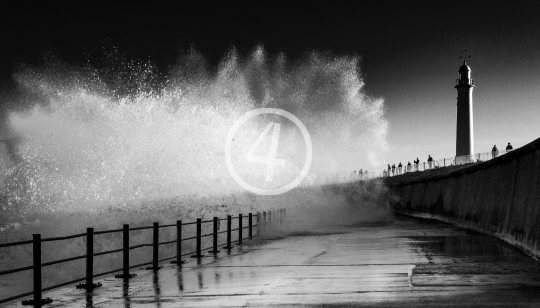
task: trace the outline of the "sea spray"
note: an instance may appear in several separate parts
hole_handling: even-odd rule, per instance
[[[22,161],[12,162],[3,177],[1,191],[8,201],[5,210],[17,209],[23,213],[66,211],[97,208],[114,205],[128,206],[132,203],[192,194],[203,196],[239,193],[243,190],[231,179],[224,161],[224,146],[226,134],[236,119],[249,110],[264,107],[280,108],[295,114],[307,127],[313,141],[313,162],[307,184],[323,174],[379,166],[387,150],[386,137],[387,127],[382,99],[369,98],[362,90],[364,83],[359,73],[359,57],[338,57],[313,52],[301,60],[289,62],[283,54],[271,58],[259,47],[248,57],[242,58],[233,50],[222,60],[216,72],[209,69],[203,57],[195,51],[183,55],[167,74],[161,74],[149,63],[134,63],[117,56],[112,67],[96,68],[92,66],[76,67],[52,59],[38,67],[23,66],[15,77],[20,90],[33,100],[23,112],[10,113],[9,119],[11,134],[18,136],[17,152]],[[258,174],[260,166],[252,165],[252,174]],[[1,161],[10,160],[4,148]],[[260,132],[244,132],[248,137]],[[290,137],[291,145],[297,139]]]

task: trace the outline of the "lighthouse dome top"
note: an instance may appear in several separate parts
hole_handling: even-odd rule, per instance
[[[459,68],[459,72],[464,71],[471,71],[470,67],[464,62],[464,64]]]

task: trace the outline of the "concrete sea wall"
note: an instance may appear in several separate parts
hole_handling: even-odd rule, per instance
[[[494,159],[451,172],[419,180],[394,184],[390,177],[387,182],[399,199],[393,206],[396,212],[419,217],[432,218],[444,221],[493,235],[514,245],[536,258],[540,257],[540,138],[518,149]]]

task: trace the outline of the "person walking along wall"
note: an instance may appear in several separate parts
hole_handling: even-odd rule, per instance
[[[433,162],[433,158],[429,155],[428,156],[428,161],[429,169],[432,169]]]
[[[492,158],[494,158],[498,156],[498,150],[495,144],[494,147],[492,149]]]

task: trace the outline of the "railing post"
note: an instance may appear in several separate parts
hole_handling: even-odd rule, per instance
[[[33,276],[34,298],[34,304],[37,305],[42,302],[42,293],[41,288],[42,290],[41,263],[41,234],[33,234],[33,263],[34,267],[33,272]]]
[[[182,225],[182,221],[181,220],[177,220],[176,226],[177,230],[177,237],[176,250],[177,254],[176,256],[176,260],[171,261],[172,264],[182,264],[183,262],[181,259],[181,247],[182,233],[181,229]]]
[[[153,246],[152,244],[153,252],[153,259],[152,266],[145,269],[149,270],[157,270],[161,268],[158,264],[159,264],[159,223],[154,221],[153,226]]]
[[[90,290],[102,286],[102,283],[93,283],[93,242],[93,238],[94,228],[87,228],[87,244],[86,267],[86,279],[85,283],[80,284],[76,285],[76,289],[85,289]]]
[[[159,224],[158,222],[154,222],[153,227],[153,269],[157,269],[159,268],[158,264],[159,260]]]
[[[35,307],[40,307],[45,304],[51,303],[53,300],[49,298],[43,299],[42,296],[42,287],[41,264],[41,234],[33,234],[33,284],[34,298],[29,300],[23,300],[21,305],[32,305]]]
[[[92,279],[93,273],[93,228],[87,228],[87,246],[86,267],[86,288],[93,288],[94,286]]]
[[[446,166],[445,162],[445,158],[443,159],[444,161],[444,168]]]
[[[252,241],[253,236],[253,232],[252,228],[253,230],[252,215],[253,217],[252,213],[249,213],[248,223],[249,227],[248,232],[250,241],[251,239]]]
[[[213,249],[210,251],[208,252],[211,253],[216,254],[220,252],[217,248],[218,248],[218,233],[219,221],[218,217],[213,217]]]
[[[268,211],[269,221],[269,229],[272,229],[272,218],[271,211]]]
[[[129,247],[129,224],[124,224],[123,227],[123,272],[124,273],[115,275],[115,278],[119,278],[128,279],[136,276],[137,275],[133,273],[129,273],[129,252],[130,254]]]
[[[227,240],[227,244],[225,247],[226,249],[230,249],[234,247],[231,244],[231,235],[232,223],[232,219],[231,215],[228,215],[227,218],[227,234],[226,232]]]
[[[199,218],[197,219],[196,228],[196,254],[191,256],[191,257],[196,258],[200,258],[202,257],[201,250],[201,238],[202,234],[201,227],[201,218]]]
[[[240,245],[242,242],[242,222],[243,218],[242,214],[239,214],[239,228],[238,232],[239,230],[238,237],[239,235],[238,242]]]
[[[130,265],[129,259],[130,255],[129,244],[129,225],[124,223],[123,228],[123,271],[124,277],[128,277],[129,279],[129,263]]]

